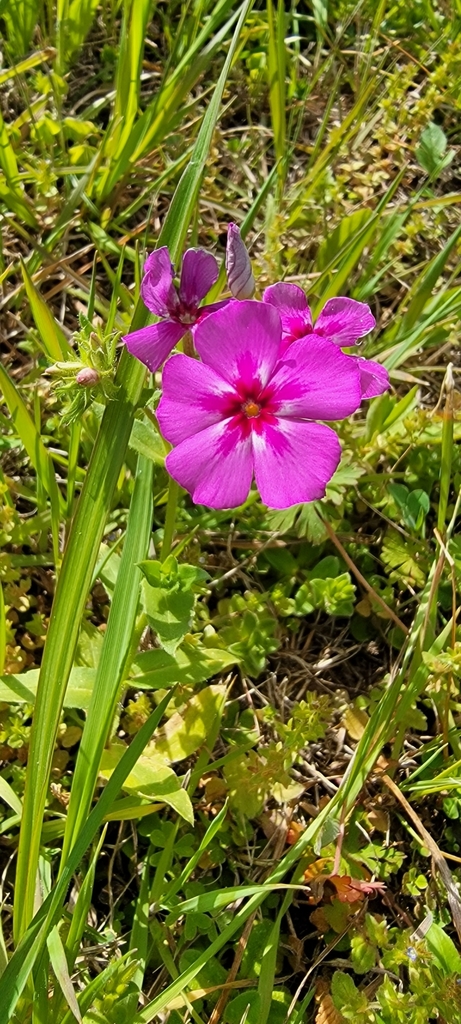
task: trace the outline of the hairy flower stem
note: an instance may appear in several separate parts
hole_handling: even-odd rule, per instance
[[[166,511],[165,518],[164,534],[159,561],[164,562],[170,553],[176,526],[176,518],[177,506],[180,488],[176,482],[170,477]]]

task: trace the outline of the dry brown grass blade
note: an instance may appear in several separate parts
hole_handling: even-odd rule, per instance
[[[253,925],[256,915],[256,910],[248,919],[238,943],[233,962],[228,975],[227,981],[213,1010],[208,1024],[216,1024],[220,1021],[232,990],[232,985],[235,981],[246,947]]]
[[[434,863],[443,881],[447,891],[447,896],[454,924],[460,941],[461,941],[461,900],[450,870],[447,865],[443,854],[435,841],[426,829],[415,811],[392,779],[387,775],[383,775],[382,780],[401,805],[407,816],[412,822],[429,850]]]
[[[374,589],[365,578],[357,567],[344,548],[331,526],[326,519],[320,516],[324,526],[333,544],[334,544],[341,556],[363,588],[372,596],[373,600],[381,606],[386,613],[387,617],[393,621],[405,635],[408,635],[409,629]]]

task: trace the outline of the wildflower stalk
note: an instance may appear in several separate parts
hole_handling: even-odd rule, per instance
[[[163,540],[161,550],[160,561],[164,562],[170,553],[174,536],[175,530],[177,506],[180,488],[176,481],[170,477],[169,483],[167,504],[166,509]]]
[[[454,439],[454,391],[453,368],[451,362],[447,367],[443,387],[443,391],[445,395],[445,403],[443,415],[441,455],[440,478],[440,489],[437,519],[437,529],[443,538],[445,531],[445,523],[451,484],[451,473]]]

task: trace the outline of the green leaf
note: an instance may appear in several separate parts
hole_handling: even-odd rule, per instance
[[[0,702],[15,704],[25,703],[33,705],[35,701],[39,676],[39,669],[32,669],[27,672],[0,676]],[[69,708],[88,709],[95,678],[95,669],[86,666],[73,667],[64,700],[64,706]]]
[[[351,938],[351,959],[354,969],[357,974],[365,974],[372,970],[376,965],[376,949],[362,933],[358,933]]]
[[[144,689],[166,688],[176,682],[183,685],[204,682],[214,675],[224,672],[238,661],[235,655],[218,648],[207,648],[201,645],[185,641],[172,655],[163,650],[155,649],[138,654],[132,663],[129,675],[133,686]]]
[[[259,1024],[261,1017],[261,998],[258,992],[250,990],[246,992],[241,993],[230,1001],[225,1010],[224,1020],[225,1024],[241,1024],[242,1020],[247,1024]]]
[[[161,645],[167,653],[174,655],[177,648],[190,628],[195,601],[195,595],[190,592],[182,592],[176,588],[163,589],[159,586],[153,586],[144,580],[141,588],[143,604],[149,623],[154,630]]]
[[[215,684],[207,687],[189,700],[184,711],[173,714],[155,739],[153,746],[157,754],[163,756],[167,762],[176,762],[188,757],[204,744],[216,719],[221,717],[223,710],[227,691],[225,686],[221,684]]]
[[[395,530],[389,529],[386,534],[381,553],[382,560],[388,571],[390,580],[422,588],[426,580],[425,565],[421,566],[421,550],[420,546],[407,537],[403,537]]]
[[[446,933],[441,926],[433,922],[427,932],[425,938],[426,943],[431,953],[441,970],[446,974],[461,974],[461,957],[452,940]]]
[[[423,131],[420,139],[420,143],[415,152],[416,158],[421,166],[429,175],[434,176],[438,175],[444,168],[450,164],[455,155],[455,150],[451,149],[447,152],[447,138],[441,127],[432,122]]]
[[[146,797],[153,801],[165,803],[170,806],[192,825],[194,820],[191,800],[185,789],[181,787],[180,781],[173,770],[168,765],[164,757],[153,749],[151,745],[141,756],[124,782],[123,789],[134,795]],[[101,761],[100,774],[108,780],[126,750],[126,743],[114,742],[108,749],[104,750]]]
[[[187,590],[191,590],[194,584],[205,581],[209,575],[206,571],[197,566],[184,563],[179,564],[174,555],[170,555],[162,562],[155,560],[140,561],[139,565],[149,585],[156,588],[168,589],[172,591],[179,589],[183,592]]]
[[[340,971],[335,971],[332,977],[331,984],[331,995],[336,1008],[341,1012],[344,1008],[358,1008],[358,996],[360,999],[360,994],[352,978],[348,975]]]
[[[351,616],[354,609],[355,587],[351,582],[349,572],[339,573],[339,559],[335,556],[329,556],[321,561],[309,574],[309,579],[298,588],[294,598],[295,614],[300,615],[310,614],[314,609],[321,609],[330,615]]]
[[[402,513],[402,518],[406,526],[412,529],[420,530],[427,514],[430,508],[430,500],[428,495],[424,490],[419,488],[409,492],[406,486],[399,484],[389,483],[388,489]]]
[[[164,466],[166,452],[164,443],[159,433],[151,422],[147,419],[140,420],[136,419],[133,424],[129,442],[129,446],[138,453],[150,459],[157,465]]]

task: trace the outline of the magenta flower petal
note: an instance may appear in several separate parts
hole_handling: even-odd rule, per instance
[[[362,399],[369,399],[383,393],[388,389],[390,385],[388,372],[384,366],[377,362],[360,357],[356,357],[360,377],[360,381],[362,392]]]
[[[367,304],[343,297],[336,297],[327,301],[315,323],[314,328],[315,333],[330,340],[340,347],[352,346],[358,339],[367,334],[375,327],[376,321]]]
[[[168,454],[166,461],[166,467],[171,476],[190,493],[194,502],[218,509],[233,508],[243,503],[247,498],[251,485],[253,470],[251,447],[251,435],[244,436],[238,426],[233,425],[231,420],[227,419],[210,426],[182,442]]]
[[[165,320],[140,329],[124,336],[123,339],[130,353],[147,366],[151,372],[155,372],[165,360],[175,346],[188,330],[186,326],[171,320]]]
[[[174,270],[167,247],[161,247],[147,257],[143,270],[143,279],[141,285],[141,295],[144,303],[151,312],[160,317],[169,317],[176,309],[179,303],[177,294],[173,284]]]
[[[163,436],[173,444],[177,444],[194,434],[221,420],[228,415],[229,402],[233,397],[229,384],[211,368],[185,355],[179,354],[169,359],[163,371],[163,394],[156,413]]]
[[[332,429],[321,424],[279,419],[275,425],[265,424],[264,429],[260,434],[252,433],[253,453],[256,482],[263,503],[274,509],[283,509],[299,503],[312,501],[323,497],[328,483],[339,464],[341,453],[339,440]]]
[[[271,381],[272,403],[278,416],[328,420],[342,419],[359,409],[362,397],[357,359],[344,354],[330,342],[311,335],[295,342],[286,350]]]
[[[278,310],[281,317],[283,333],[291,340],[301,337],[312,330],[312,321],[307,299],[302,289],[294,284],[280,282],[265,289],[263,296],[263,301],[275,306]]]
[[[220,375],[243,392],[250,390],[256,384],[266,386],[275,365],[281,341],[281,326],[279,314],[273,307],[253,300],[232,300],[226,307],[207,317],[198,323],[194,331],[194,343],[197,351],[204,363],[211,367]]]
[[[228,306],[232,299],[227,298],[216,302],[201,306],[199,308],[197,311],[197,319],[195,324],[190,327],[193,332],[197,323],[199,323],[203,318],[216,311],[223,308],[223,307]]]
[[[200,301],[205,297],[212,286],[217,281],[219,270],[217,262],[213,255],[202,250],[191,248],[186,251],[183,258],[179,289],[179,301],[188,308],[197,307]]]

